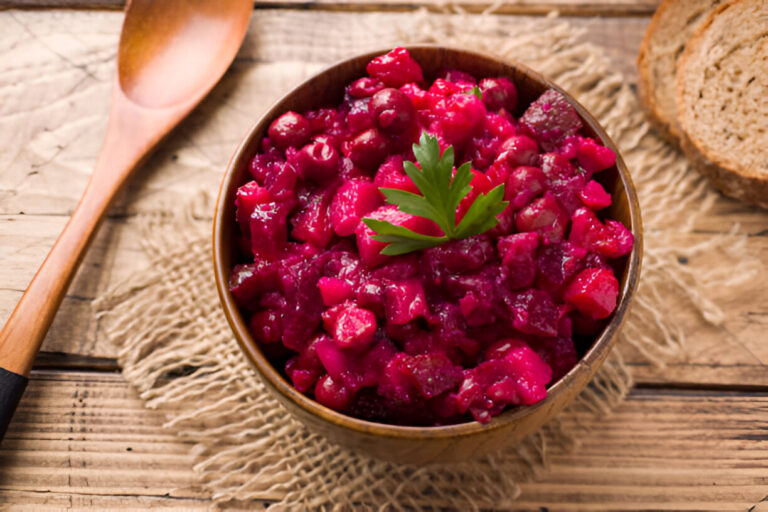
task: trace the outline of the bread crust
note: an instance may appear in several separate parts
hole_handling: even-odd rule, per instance
[[[655,38],[659,22],[673,3],[680,0],[664,0],[657,9],[648,26],[642,40],[637,60],[637,65],[639,77],[638,86],[638,91],[643,109],[647,114],[652,125],[665,140],[675,145],[679,144],[679,135],[673,125],[662,112],[654,94],[654,89],[651,85],[651,60],[649,56],[651,39]]]
[[[755,0],[732,0],[713,9],[688,42],[679,64],[675,85],[675,96],[681,130],[681,147],[695,169],[708,178],[711,184],[728,196],[768,209],[768,175],[754,172],[743,165],[738,165],[732,168],[714,151],[707,149],[705,144],[691,135],[690,121],[686,115],[684,98],[685,90],[685,74],[705,36],[715,19],[725,11],[741,3],[747,3]]]

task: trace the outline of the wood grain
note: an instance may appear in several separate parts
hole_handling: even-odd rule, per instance
[[[587,16],[601,15],[624,16],[651,15],[659,4],[659,0],[609,0],[582,2],[578,0],[511,0],[497,5],[497,12],[507,14],[545,14],[553,10],[557,10],[564,14]],[[356,0],[352,2],[346,2],[342,0],[256,0],[255,9],[276,8],[325,10],[362,11],[377,11],[410,10],[426,7],[436,11],[445,10],[445,3],[438,0],[419,1],[409,0],[394,0],[387,2],[380,0]],[[0,8],[43,9],[49,8],[58,9],[123,9],[125,0],[3,0],[0,4]],[[457,0],[452,4],[469,12],[482,12],[495,3],[487,0]]]
[[[676,510],[745,510],[768,494],[768,435],[762,427],[768,422],[768,393],[733,393],[634,390],[626,403],[604,421],[577,417],[565,429],[589,429],[576,453],[560,447],[547,447],[551,468],[539,481],[522,485],[521,509],[538,510],[541,506],[557,510],[631,509]],[[146,504],[193,510],[206,510],[209,504],[192,471],[191,447],[161,428],[163,417],[158,411],[147,410],[118,374],[35,371],[26,396],[0,449],[0,503],[25,504],[31,510],[36,506],[138,508]],[[280,498],[271,494],[267,500]]]

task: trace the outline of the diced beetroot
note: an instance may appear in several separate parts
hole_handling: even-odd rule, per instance
[[[589,316],[574,310],[570,312],[569,316],[572,320],[573,327],[573,331],[580,336],[586,336],[595,337],[605,326],[608,320],[604,319],[595,319]]]
[[[345,301],[354,295],[354,289],[350,283],[341,279],[330,277],[322,277],[318,282],[318,287],[322,296],[324,304],[329,307]]]
[[[241,224],[241,229],[245,232],[249,232],[249,220],[257,204],[267,203],[272,201],[271,195],[266,188],[262,187],[255,181],[251,181],[238,188],[235,201],[236,209],[236,220]]]
[[[309,121],[303,116],[295,112],[287,112],[279,117],[271,123],[268,129],[268,133],[270,138],[277,148],[283,151],[290,147],[298,148],[305,145],[311,135],[311,127]]]
[[[427,278],[432,282],[439,285],[445,276],[452,274],[465,273],[477,270],[494,257],[493,247],[487,235],[477,235],[465,239],[453,241],[425,250],[422,254],[421,261]]]
[[[607,318],[616,307],[619,287],[618,281],[611,271],[604,269],[596,269],[588,268],[579,273],[564,292],[564,299],[579,311],[595,319]]]
[[[350,135],[355,135],[375,127],[375,116],[371,106],[371,98],[350,99],[346,119],[346,123],[348,127]]]
[[[536,251],[539,245],[539,237],[538,233],[532,232],[527,233],[519,233],[498,239],[498,250],[499,254],[502,258],[503,265],[509,270],[508,275],[508,282],[511,289],[521,289],[529,287],[534,283],[536,272],[536,261],[535,259]]]
[[[506,162],[496,161],[487,168],[485,172],[486,175],[494,187],[502,184],[506,185],[507,180],[513,169]],[[507,189],[505,186],[505,197],[507,194]]]
[[[371,170],[375,169],[384,161],[388,154],[390,142],[377,128],[371,128],[361,133],[341,146],[345,155],[357,166],[366,170]]]
[[[535,140],[525,135],[519,134],[510,137],[503,142],[499,149],[499,154],[498,159],[505,162],[512,167],[525,166],[533,166],[537,164],[539,155],[539,149]]]
[[[323,336],[317,336],[298,355],[291,358],[285,363],[285,371],[287,375],[291,380],[295,388],[302,393],[307,393],[314,388],[318,379],[324,372],[323,367],[317,355],[316,348],[316,344]]]
[[[403,160],[402,156],[397,155],[390,157],[380,166],[373,183],[378,188],[393,188],[403,190],[417,194],[420,194],[419,190],[413,182],[405,173],[403,169]],[[381,194],[382,199],[385,197]]]
[[[514,328],[524,333],[539,336],[556,336],[558,327],[559,311],[549,294],[539,289],[530,289],[513,296],[507,305],[511,313]]]
[[[593,139],[584,137],[579,139],[578,150],[578,154],[577,158],[580,164],[590,175],[608,168],[612,166],[615,162],[615,154],[610,148],[600,145]]]
[[[404,255],[396,256],[390,258],[381,266],[370,273],[371,277],[382,282],[386,282],[404,280],[416,276],[419,272],[419,255],[412,253]]]
[[[453,364],[448,357],[441,353],[411,356],[403,353],[399,353],[389,361],[379,385],[379,392],[390,399],[406,403],[412,403],[417,396],[423,399],[431,399],[445,392],[453,390],[461,383],[463,376],[462,368]]]
[[[398,353],[389,361],[383,373],[377,390],[378,394],[398,403],[409,404],[413,403],[417,399],[417,394],[412,381],[407,374],[407,365],[412,357],[404,353]]]
[[[516,131],[511,117],[503,114],[490,112],[486,115],[485,124],[485,131],[493,137],[498,139],[503,142],[514,136]],[[499,151],[502,145],[499,145],[496,149]]]
[[[383,132],[393,134],[402,133],[416,121],[416,111],[409,97],[398,89],[390,88],[379,90],[371,99],[371,107],[377,125]]]
[[[559,293],[563,286],[577,273],[584,268],[587,251],[583,248],[567,242],[559,242],[543,247],[539,252],[537,259],[537,264],[541,281],[539,285],[553,293]]]
[[[312,372],[308,370],[296,369],[291,369],[289,375],[293,385],[299,392],[306,393],[315,386],[318,377]]]
[[[634,237],[631,231],[621,222],[609,219],[605,223],[605,225],[607,230],[616,242],[617,246],[615,252],[605,255],[609,257],[614,258],[623,256],[630,253],[634,245]]]
[[[341,312],[350,307],[354,306],[354,302],[350,301],[345,301],[345,302],[332,306],[322,312],[321,316],[324,328],[326,332],[333,334],[336,324],[337,319]]]
[[[257,299],[259,295],[266,291],[275,289],[277,282],[277,276],[273,265],[269,261],[258,259],[252,263],[237,265],[233,268],[229,278],[229,289],[236,302],[242,307],[248,308],[251,302]]]
[[[420,326],[417,321],[414,320],[407,323],[398,325],[391,323],[386,323],[384,327],[384,333],[391,339],[400,342],[404,342],[418,336],[420,333],[425,332]]]
[[[389,87],[399,87],[410,82],[423,82],[423,77],[421,67],[410,55],[407,49],[399,47],[386,54],[373,59],[366,67],[367,72],[373,77],[377,78]]]
[[[610,220],[604,226],[592,211],[586,208],[579,208],[572,216],[572,226],[569,241],[588,250],[609,258],[616,258],[628,254],[633,249],[633,237],[631,232],[619,222]]]
[[[508,353],[509,353],[514,349],[527,345],[523,340],[512,338],[503,338],[493,343],[486,348],[483,355],[483,360],[504,359]]]
[[[561,141],[567,137],[574,135],[581,129],[582,123],[579,115],[567,99],[560,93],[553,89],[549,89],[530,105],[520,119],[520,123],[536,138],[546,152],[555,150]]]
[[[572,214],[575,210],[582,206],[582,202],[579,194],[587,182],[585,175],[577,170],[568,159],[557,153],[547,153],[540,156],[540,163],[542,171],[546,177],[548,189],[557,199],[568,215]]]
[[[281,316],[280,312],[275,310],[265,310],[256,313],[251,318],[249,322],[249,331],[256,341],[263,344],[276,343],[282,338]]]
[[[483,125],[486,110],[481,100],[471,94],[458,93],[451,96],[445,100],[444,105],[438,108],[438,117],[435,123],[434,132],[442,136],[447,143],[462,148],[474,136],[478,134]]]
[[[449,276],[445,279],[442,289],[450,296],[458,299],[461,312],[469,326],[476,326],[490,324],[496,320],[495,301],[500,288],[505,287],[506,273],[505,268],[494,265],[487,265],[479,272],[467,275]]]
[[[429,108],[429,101],[427,97],[427,92],[414,83],[408,83],[400,87],[400,90],[409,97],[414,106],[418,110]]]
[[[610,206],[612,201],[611,197],[599,183],[593,180],[591,180],[583,187],[579,195],[584,205],[593,210],[598,210]]]
[[[403,281],[390,283],[386,288],[385,293],[385,306],[387,322],[397,325],[403,325],[419,317],[425,316],[428,312],[426,298],[422,284],[419,279],[411,279]]]
[[[546,398],[546,385],[551,379],[551,370],[541,358],[527,346],[523,344],[509,350],[503,359],[494,359],[483,362],[473,369],[464,371],[464,378],[456,397],[459,412],[470,411],[476,421],[487,423],[498,410],[509,404],[516,405],[531,405]]]
[[[460,308],[449,302],[444,302],[433,305],[435,311],[428,320],[434,334],[431,340],[423,340],[428,343],[421,349],[410,353],[428,353],[439,352],[446,353],[452,361],[457,362],[461,360],[463,356],[473,357],[480,351],[480,344],[475,340],[470,338],[467,333],[467,325],[460,313]],[[415,344],[412,348],[416,348]]]
[[[283,249],[287,241],[286,225],[287,209],[276,202],[270,202],[256,205],[251,215],[250,220],[251,249],[255,258],[267,260],[275,259]]]
[[[451,82],[458,83],[463,83],[473,85],[477,83],[477,80],[470,74],[459,70],[453,69],[447,69],[440,72],[438,78]]]
[[[513,82],[508,79],[503,77],[497,78],[486,78],[480,81],[479,86],[482,93],[482,99],[488,110],[495,111],[503,108],[510,112],[514,111],[517,101],[517,91]]]
[[[328,277],[333,277],[345,281],[351,284],[355,289],[363,280],[367,279],[367,271],[357,255],[353,252],[354,248],[354,242],[349,239],[343,240],[344,246],[340,244],[331,247],[330,252],[323,271],[323,274]]]
[[[341,350],[330,337],[322,337],[316,344],[316,348],[319,359],[328,373],[334,380],[355,391],[363,387],[374,386],[378,385],[380,377],[389,360],[396,354],[397,350],[390,341],[384,339],[376,340],[369,349],[361,353]]]
[[[474,292],[468,292],[458,301],[460,311],[468,326],[474,327],[493,323],[497,319],[491,307],[492,303],[487,294],[477,294]]]
[[[377,324],[375,315],[371,311],[354,306],[350,306],[340,311],[336,319],[334,327],[334,340],[339,348],[359,351],[367,347],[373,340]]]
[[[292,350],[299,351],[304,349],[312,336],[316,331],[322,320],[322,300],[316,285],[319,278],[318,272],[313,268],[304,267],[295,278],[297,282],[286,290],[286,304],[283,310],[282,329],[283,333],[282,340],[284,346]]]
[[[446,79],[444,78],[437,78],[428,89],[428,91],[432,97],[430,107],[434,109],[438,102],[455,94],[463,94],[468,87]]]
[[[339,171],[339,154],[336,148],[326,142],[316,141],[306,145],[299,151],[295,154],[295,166],[299,175],[316,183],[324,183],[336,177]]]
[[[538,402],[542,400],[546,397],[546,390],[545,386],[552,380],[552,370],[542,358],[528,346],[521,346],[511,350],[505,357],[504,360],[510,363],[514,373],[520,376],[517,380],[517,391],[523,404],[530,405]]]
[[[384,317],[385,312],[384,299],[384,286],[381,281],[374,279],[363,282],[358,288],[355,297],[359,305],[374,312],[379,317]]]
[[[537,167],[527,166],[520,166],[511,170],[506,181],[505,197],[516,210],[528,204],[534,199],[540,196],[546,190],[546,179],[541,169]]]
[[[336,234],[340,236],[348,236],[353,235],[362,217],[379,207],[382,202],[378,187],[369,181],[361,180],[351,180],[346,182],[339,188],[334,197],[330,209],[330,220]]]
[[[480,134],[470,139],[464,149],[462,160],[471,162],[473,168],[477,171],[484,171],[493,164],[497,157],[498,149],[501,143],[500,139],[489,134],[484,131]]]
[[[333,189],[326,188],[320,193],[312,194],[309,199],[309,203],[292,217],[291,220],[293,227],[291,234],[293,238],[310,243],[319,249],[326,248],[333,236],[333,232],[330,218],[329,211]]]
[[[251,175],[258,183],[263,184],[267,175],[271,172],[273,167],[278,165],[282,165],[285,163],[284,154],[276,148],[270,146],[269,150],[265,149],[263,153],[257,154],[250,162],[249,167],[249,171]],[[269,137],[262,140],[271,144]]]
[[[551,187],[559,182],[565,181],[577,174],[577,170],[570,160],[558,153],[545,153],[540,156],[540,167],[546,179],[547,186]]]
[[[291,206],[295,195],[294,191],[297,181],[297,175],[293,166],[285,162],[271,166],[269,171],[264,180],[264,186],[270,193],[274,201]]]
[[[418,217],[402,212],[394,205],[385,205],[371,212],[367,217],[379,220],[387,221],[395,225],[403,226],[416,232],[429,235],[436,235],[440,229],[431,221],[422,217]],[[363,262],[370,267],[376,267],[386,262],[389,257],[379,253],[388,244],[371,239],[376,233],[360,221],[355,232],[358,251]]]
[[[519,232],[538,232],[546,242],[554,242],[560,240],[563,236],[568,223],[568,217],[566,212],[562,208],[555,197],[550,192],[546,192],[543,197],[535,200],[517,212],[516,219],[516,225]]]
[[[358,98],[365,98],[373,96],[377,92],[383,89],[385,86],[383,82],[377,79],[368,77],[363,77],[352,82],[347,88],[347,92],[351,97]]]
[[[340,382],[335,381],[331,376],[326,374],[318,380],[314,390],[315,399],[321,404],[331,409],[338,411],[344,411],[351,405],[354,398],[354,392]]]
[[[557,338],[538,338],[533,342],[532,347],[552,369],[552,378],[553,382],[558,380],[572,369],[578,361],[578,354],[572,338],[572,323],[570,317],[565,315],[560,321]]]
[[[279,311],[285,308],[287,302],[283,294],[279,291],[269,291],[260,296],[258,303],[258,307],[261,308],[273,309]]]

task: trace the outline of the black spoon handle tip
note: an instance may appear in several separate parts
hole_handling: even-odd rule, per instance
[[[0,442],[3,439],[9,424],[28,382],[28,378],[0,367]]]

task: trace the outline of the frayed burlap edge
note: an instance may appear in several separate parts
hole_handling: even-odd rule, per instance
[[[519,492],[516,482],[530,478],[545,468],[547,450],[554,445],[571,445],[579,439],[579,417],[608,414],[623,400],[633,381],[618,351],[614,351],[587,388],[559,418],[574,419],[565,433],[556,419],[516,448],[471,463],[418,467],[383,462],[334,446],[296,422],[266,391],[235,343],[219,307],[210,264],[210,231],[208,222],[200,222],[212,209],[204,197],[183,215],[145,217],[143,239],[152,264],[145,273],[118,285],[95,303],[105,334],[118,345],[123,374],[150,407],[167,411],[168,427],[184,438],[195,441],[196,470],[216,502],[268,499],[276,502],[269,510],[324,509],[410,509],[428,506],[471,510],[511,507]],[[631,346],[657,366],[680,351],[686,337],[669,314],[671,304],[690,307],[705,322],[717,325],[723,321],[722,311],[705,296],[703,283],[727,285],[745,238],[737,231],[698,244],[685,241],[697,217],[711,207],[717,197],[689,167],[681,155],[651,132],[627,83],[614,71],[599,48],[579,41],[580,31],[555,19],[541,20],[514,34],[507,33],[494,16],[437,16],[417,13],[402,37],[404,42],[434,42],[476,49],[528,64],[560,84],[593,112],[620,147],[639,192],[645,227],[645,253],[642,279],[634,304],[620,337],[620,346]],[[722,268],[711,268],[706,275],[697,274],[677,261],[716,249],[734,257]],[[748,279],[754,269],[745,263],[741,278]]]

